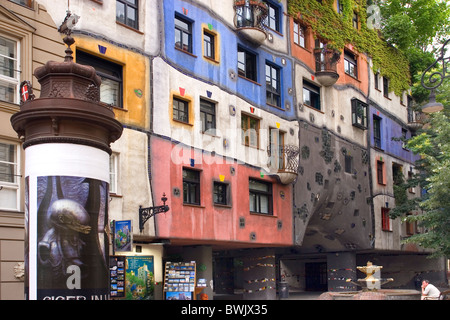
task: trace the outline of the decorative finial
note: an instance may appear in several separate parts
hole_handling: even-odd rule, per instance
[[[65,51],[66,54],[64,62],[69,62],[73,61],[73,55],[72,57],[73,52],[71,48],[70,47],[75,41],[71,36],[73,28],[78,21],[79,17],[75,14],[71,14],[70,10],[67,10],[67,13],[65,18],[61,25],[58,29],[58,32],[62,33],[66,35],[63,40],[64,42],[68,47]]]

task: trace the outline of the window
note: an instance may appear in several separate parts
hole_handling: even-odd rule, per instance
[[[358,14],[355,12],[353,12],[352,20],[352,24],[355,29],[358,29]]]
[[[384,165],[384,162],[380,160],[377,160],[377,164],[376,168],[377,172],[377,180],[378,184],[383,185],[385,185]]]
[[[273,128],[270,128],[269,133],[269,147],[270,163],[270,167],[277,170],[281,170],[285,169],[284,149],[284,138],[285,134],[277,129]]]
[[[264,1],[267,5],[268,9],[268,14],[264,24],[271,29],[280,32],[280,11],[279,7],[274,4],[270,2]]]
[[[175,15],[175,47],[181,50],[191,53],[193,52],[192,45],[192,23],[182,18],[177,15]]]
[[[20,75],[18,56],[18,43],[9,39],[0,36],[0,100],[12,103],[17,103],[18,90]]]
[[[256,55],[238,46],[238,74],[243,77],[251,80],[256,82],[257,80]]]
[[[138,0],[116,0],[116,19],[117,21],[137,30],[138,28]]]
[[[294,43],[304,48],[306,48],[305,36],[306,32],[306,28],[299,23],[295,21],[294,22],[293,32],[294,36]]]
[[[211,33],[204,30],[203,34],[204,50],[204,56],[210,59],[215,60],[216,58],[215,49],[216,43],[215,39],[216,39],[215,35]]]
[[[270,64],[266,63],[265,70],[266,68],[266,103],[277,107],[281,107],[281,98],[280,91],[281,93],[280,85],[281,81],[280,80],[280,69]]]
[[[211,102],[204,99],[200,99],[200,116],[202,124],[202,132],[207,132],[213,134],[215,134],[216,125],[215,104]]]
[[[375,89],[379,90],[379,73],[377,72],[378,73],[374,73],[374,81]]]
[[[26,6],[30,8],[32,7],[32,0],[9,0],[12,2],[22,5]]]
[[[383,78],[383,94],[387,99],[389,96],[389,82],[388,78],[384,77]]]
[[[241,118],[241,126],[242,132],[241,134],[242,144],[249,146],[258,148],[259,146],[259,119],[250,116],[242,113]]]
[[[116,153],[112,153],[110,157],[110,167],[109,172],[110,170],[110,176],[109,191],[110,193],[117,194],[117,179],[118,173],[117,175],[118,169],[118,156]]]
[[[353,99],[351,100],[352,108],[352,125],[362,129],[366,129],[367,127],[367,113],[368,105],[357,99]]]
[[[189,204],[200,205],[200,173],[199,171],[183,168],[183,204]]]
[[[401,131],[402,129],[402,148],[406,150],[407,150],[407,132],[408,132],[407,130],[402,128]]]
[[[255,213],[265,214],[272,215],[272,184],[262,181],[254,179],[249,179],[249,188],[250,212]]]
[[[407,95],[407,113],[408,123],[413,123],[414,121],[413,103],[413,100],[411,96]]]
[[[381,118],[378,117],[374,115],[373,118],[373,132],[374,142],[374,146],[380,149],[382,148],[381,143]]]
[[[76,55],[76,60],[79,64],[89,65],[95,68],[98,76],[101,78],[102,82],[100,88],[100,101],[107,104],[117,107],[122,107],[122,66],[107,60],[94,56],[82,51],[77,50]]]
[[[414,179],[414,173],[412,171],[408,171],[408,181]],[[416,192],[416,188],[414,186],[410,186],[412,187],[408,188],[409,193],[415,194]]]
[[[344,169],[346,173],[348,173],[352,174],[353,172],[353,157],[349,155],[345,155],[345,167]]]
[[[173,120],[180,121],[180,122],[189,123],[189,102],[184,100],[179,99],[174,97],[173,100]]]
[[[0,194],[0,209],[7,209],[18,210],[19,202],[19,181],[18,177],[20,176],[19,167],[18,150],[17,145],[3,142],[0,142],[0,185],[1,189]]]
[[[344,54],[344,65],[345,73],[355,78],[357,78],[357,63],[356,56],[353,54],[347,51],[345,51]]]
[[[311,83],[304,81],[303,82],[303,103],[315,109],[320,110],[321,110],[320,99],[320,88],[316,86]]]
[[[343,14],[344,12],[344,0],[337,0],[337,11],[339,14]]]
[[[228,194],[229,184],[215,181],[213,187],[213,200],[214,204],[224,205],[228,205],[229,201],[228,198]]]
[[[406,220],[405,226],[406,228],[406,235],[410,236],[416,233],[416,229],[417,225],[415,221],[410,221],[407,219]],[[413,214],[409,213],[406,215],[408,219],[408,217],[412,215]]]
[[[389,213],[390,209],[388,208],[381,208],[382,227],[382,230],[385,231],[391,231],[391,225]]]

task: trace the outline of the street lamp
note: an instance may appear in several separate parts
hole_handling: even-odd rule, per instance
[[[422,107],[422,113],[432,113],[440,111],[445,107],[440,103],[436,102],[435,95],[435,89],[441,85],[444,79],[450,77],[447,70],[448,64],[450,61],[450,56],[446,56],[446,46],[450,43],[450,39],[446,40],[441,49],[441,55],[437,58],[435,62],[428,67],[424,72],[421,79],[421,83],[423,87],[430,90],[430,95],[429,102]],[[432,72],[428,79],[429,85],[425,83],[425,74],[437,66],[442,63],[442,72],[438,71]]]

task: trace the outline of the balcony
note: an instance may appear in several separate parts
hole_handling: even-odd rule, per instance
[[[314,53],[316,64],[316,71],[315,75],[319,83],[325,86],[331,86],[337,82],[339,75],[337,72],[337,64],[340,59],[340,52],[335,50],[329,49],[325,47],[323,48],[318,48],[314,49]]]
[[[265,29],[264,22],[268,13],[268,9],[266,4],[259,0],[235,0],[234,5],[235,15],[234,20],[234,24],[240,37],[254,44],[259,46],[266,40],[267,36]]]
[[[268,155],[269,161],[268,165],[271,172],[278,176],[281,183],[286,185],[291,183],[295,181],[297,177],[298,173],[299,157],[299,148],[294,145],[284,145],[275,147],[273,153],[269,145],[268,150]]]
[[[413,132],[415,132],[424,126],[424,124],[426,121],[426,115],[423,113],[416,111],[412,111],[408,110],[408,123],[407,125],[409,129]]]

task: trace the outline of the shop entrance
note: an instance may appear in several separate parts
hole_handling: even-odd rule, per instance
[[[328,287],[327,278],[327,262],[318,262],[316,263],[305,263],[305,291],[327,291]]]

